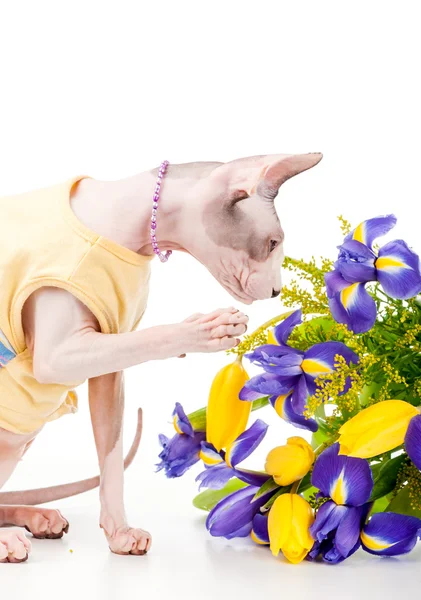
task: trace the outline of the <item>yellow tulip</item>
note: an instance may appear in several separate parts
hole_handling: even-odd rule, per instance
[[[303,478],[308,472],[314,461],[314,453],[310,445],[306,440],[300,437],[292,437],[287,440],[287,444],[282,446],[277,447],[270,451],[267,457],[265,465],[265,471],[270,474],[278,485],[285,486]]]
[[[297,494],[282,494],[275,501],[269,512],[268,521],[268,527],[270,543],[270,548],[274,556],[277,556],[280,549],[288,561],[295,564],[301,562],[306,556],[313,546],[314,541],[309,532],[309,529],[314,521],[314,517],[312,509],[307,501]]]
[[[252,406],[252,402],[239,400],[239,393],[249,377],[241,362],[241,357],[224,367],[216,375],[211,386],[207,407],[207,422],[206,429],[207,441],[213,444],[218,452],[223,448],[227,448],[246,428]]]
[[[406,402],[399,400],[386,400],[373,405],[363,410],[343,425],[339,431],[340,454],[362,458],[370,458],[394,449],[403,443],[410,420],[419,413],[417,408]]]

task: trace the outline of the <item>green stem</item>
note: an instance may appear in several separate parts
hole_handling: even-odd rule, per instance
[[[283,320],[292,314],[295,311],[290,311],[281,314],[267,321],[253,332],[250,335],[250,337],[254,336],[275,324],[279,321]]]
[[[293,484],[289,493],[292,494],[296,494],[298,489],[300,485],[302,480],[300,479]]]

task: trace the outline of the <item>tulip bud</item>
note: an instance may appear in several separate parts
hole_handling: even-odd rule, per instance
[[[309,529],[314,521],[314,517],[313,512],[308,502],[300,496],[296,494],[282,494],[275,501],[269,513],[268,524],[270,547],[273,555],[276,557],[281,549],[286,559],[292,563],[296,564],[302,561],[306,556],[313,546],[314,540],[310,534]]]
[[[339,431],[340,454],[362,458],[370,458],[394,449],[404,443],[404,438],[410,422],[413,417],[419,414],[417,408],[406,402],[399,400],[386,400],[373,405],[363,410],[343,425]]]
[[[241,358],[237,358],[234,362],[227,365],[218,372],[212,383],[208,401],[206,419],[206,429],[207,441],[212,444],[218,452],[223,448],[227,448],[246,428],[248,419],[252,408],[252,402],[239,400],[239,393],[249,377],[241,362]]]
[[[300,437],[292,437],[287,440],[287,444],[282,446],[277,447],[270,451],[267,457],[265,465],[265,471],[270,474],[278,485],[285,486],[303,478],[309,471],[314,461],[314,453],[310,445],[307,441]]]

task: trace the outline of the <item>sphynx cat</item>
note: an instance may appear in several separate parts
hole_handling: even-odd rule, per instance
[[[22,317],[26,343],[33,358],[34,377],[41,383],[60,383],[88,379],[89,404],[100,472],[100,476],[81,482],[37,490],[0,493],[0,526],[25,527],[34,537],[58,538],[68,531],[68,523],[59,511],[33,506],[82,492],[100,485],[100,526],[104,531],[110,550],[119,554],[145,555],[151,545],[151,535],[146,531],[128,526],[123,498],[123,473],[136,452],[141,433],[141,410],[135,440],[124,462],[122,448],[122,426],[124,403],[124,370],[144,362],[184,356],[193,352],[218,352],[236,346],[247,328],[248,316],[233,307],[221,308],[207,314],[196,313],[179,323],[160,325],[132,332],[109,335],[101,333],[99,323],[87,307],[68,291],[54,287],[41,287],[31,294],[23,306]],[[163,181],[158,216],[160,249],[187,252],[203,264],[234,299],[245,304],[279,295],[281,288],[281,270],[284,234],[273,203],[280,187],[287,179],[316,165],[322,158],[320,152],[300,155],[271,154],[237,159],[229,162],[196,162],[169,166]],[[140,254],[151,255],[153,251],[149,236],[152,196],[158,172],[157,168],[117,181],[101,181],[89,178],[82,179],[73,188],[70,202],[75,215],[89,228]],[[0,489],[6,481],[40,430],[22,436],[0,428]],[[27,559],[31,545],[23,530],[15,528],[0,530],[0,562],[21,562]]]

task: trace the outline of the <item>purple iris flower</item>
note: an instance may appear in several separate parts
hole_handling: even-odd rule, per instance
[[[270,543],[268,527],[268,517],[269,513],[268,511],[263,514],[258,513],[254,516],[252,524],[252,530],[251,535],[255,542],[262,544],[268,544]]]
[[[335,564],[344,560],[353,554],[361,546],[360,533],[368,514],[371,504],[368,502],[373,488],[373,476],[368,462],[364,459],[350,457],[338,454],[340,445],[336,443],[323,452],[315,462],[311,480],[313,485],[320,490],[320,496],[331,498],[321,506],[317,512],[315,522],[310,528],[310,533],[315,540],[315,544],[308,556],[309,560],[314,559],[321,554],[324,561]]]
[[[249,535],[256,524],[255,517],[259,513],[260,509],[270,498],[276,492],[272,491],[264,495],[253,501],[253,497],[260,488],[257,486],[248,486],[229,495],[219,502],[210,512],[206,521],[206,527],[212,536],[223,537],[230,539],[236,537],[245,537]]]
[[[421,415],[415,415],[411,420],[408,427],[405,437],[405,449],[407,453],[411,460],[420,471],[421,469]]]
[[[421,534],[421,520],[415,517],[388,512],[374,514],[361,532],[361,539],[363,549],[372,554],[379,555],[394,556],[404,554],[410,552],[416,544]]]
[[[214,489],[221,489],[232,477],[236,477],[248,484],[259,487],[265,483],[270,477],[267,473],[263,473],[236,468],[238,464],[245,460],[258,446],[266,434],[268,426],[263,420],[257,419],[250,428],[243,432],[230,446],[226,451],[217,452],[213,445],[207,442],[202,442],[200,456],[203,460],[205,464],[205,471],[201,472],[195,479],[200,482],[199,490],[203,487]]]
[[[354,333],[363,333],[372,328],[376,319],[376,303],[365,288],[365,283],[378,280],[386,294],[393,298],[402,299],[412,298],[421,291],[421,278],[419,258],[403,240],[395,240],[384,245],[376,255],[372,248],[372,244],[377,237],[384,235],[396,225],[396,218],[393,214],[364,221],[347,236],[339,249],[339,256],[334,265],[334,270],[325,276],[329,306],[333,317],[337,322],[346,324]]]
[[[158,471],[164,469],[165,473],[168,478],[173,478],[182,476],[189,468],[199,461],[200,457],[201,444],[206,438],[205,432],[195,431],[194,430],[180,403],[177,402],[173,414],[175,427],[178,432],[170,439],[161,433],[159,436],[159,441],[162,447],[162,451],[159,455],[161,462],[156,465]]]
[[[319,375],[334,372],[335,355],[342,355],[347,363],[357,363],[360,358],[343,343],[331,341],[314,345],[304,352],[286,344],[294,327],[302,322],[302,314],[300,309],[293,313],[274,328],[274,336],[279,344],[265,344],[258,347],[252,352],[245,355],[251,362],[259,365],[264,369],[263,373],[249,379],[241,390],[239,396],[241,400],[252,401],[264,396],[268,396],[271,404],[282,418],[300,428],[317,431],[318,426],[315,420],[305,418],[303,414],[308,398],[314,394],[317,388],[315,380]],[[341,393],[345,393],[349,389],[350,383],[349,377]]]

